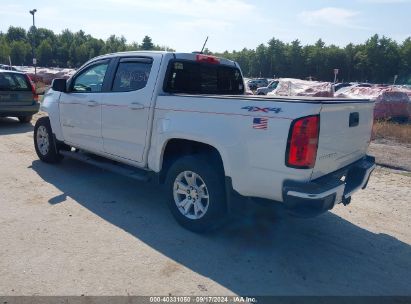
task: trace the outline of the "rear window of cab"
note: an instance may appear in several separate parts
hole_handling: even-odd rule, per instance
[[[15,73],[0,73],[0,91],[31,91],[31,86],[28,79],[26,75]]]
[[[169,64],[164,85],[164,91],[170,93],[204,94],[235,95],[242,95],[244,92],[244,85],[242,76],[240,70],[237,68],[225,65],[192,61],[184,60],[172,60]]]

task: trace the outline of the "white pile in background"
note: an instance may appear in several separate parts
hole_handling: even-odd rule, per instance
[[[382,93],[390,89],[390,87],[377,87],[379,86],[371,87],[365,87],[349,86],[351,87],[346,87],[341,89],[336,92],[335,96],[339,98],[352,98],[356,99],[361,98],[374,100],[379,97]]]
[[[15,67],[19,70],[29,75],[33,81],[38,82],[42,82],[46,84],[51,84],[52,80],[56,78],[64,78],[68,79],[70,77],[75,73],[75,69],[61,68],[49,68],[37,67],[37,74],[35,77],[34,71],[34,67],[21,66],[19,67]]]
[[[408,119],[411,115],[411,88],[404,86],[384,86],[374,85],[371,87],[361,87],[354,84],[352,86],[343,88],[334,93],[332,87],[332,83],[328,82],[311,81],[289,78],[281,78],[277,87],[273,92],[266,94],[272,96],[300,96],[323,97],[349,98],[354,99],[369,99],[375,101],[374,119],[388,119],[393,118]]]
[[[332,84],[329,82],[309,81],[297,79],[289,78],[280,78],[279,83],[276,89],[272,92],[267,94],[273,96],[301,96],[324,97],[333,97]]]
[[[411,87],[409,86],[395,86],[396,89],[407,94],[411,102]]]
[[[410,100],[411,94],[411,90],[405,87],[387,86],[376,86],[370,87],[349,87],[341,89],[336,93],[336,97],[341,98],[363,98],[375,101],[374,119],[380,119],[399,118],[408,119],[411,115],[411,105]]]

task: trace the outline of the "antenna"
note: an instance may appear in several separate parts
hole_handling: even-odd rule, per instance
[[[207,35],[207,37],[204,43],[200,53],[202,54],[203,52],[209,37]]]

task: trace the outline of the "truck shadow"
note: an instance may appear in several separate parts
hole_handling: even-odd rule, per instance
[[[157,187],[136,182],[72,160],[65,160],[59,165],[53,166],[37,161],[32,162],[32,168],[42,179],[58,188],[63,194],[50,199],[49,204],[64,203],[66,196],[70,197],[93,213],[128,233],[176,262],[201,275],[207,277],[235,293],[245,295],[411,295],[411,246],[389,235],[374,233],[351,223],[333,213],[329,213],[314,219],[288,219],[274,220],[270,213],[241,219],[234,219],[221,230],[211,234],[197,235],[185,230],[176,224],[166,206],[163,194]],[[199,290],[205,291],[208,286],[199,286]]]
[[[33,131],[34,127],[31,123],[25,123],[23,124],[18,121],[17,118],[8,118],[0,117],[0,136],[3,135],[13,134],[24,133],[28,132]]]

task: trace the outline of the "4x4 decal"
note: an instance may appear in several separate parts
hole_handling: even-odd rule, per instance
[[[262,112],[266,113],[273,112],[277,114],[283,111],[282,110],[281,108],[269,108],[271,107],[262,108],[254,106],[246,106],[241,109],[249,110],[247,111],[252,112]]]

